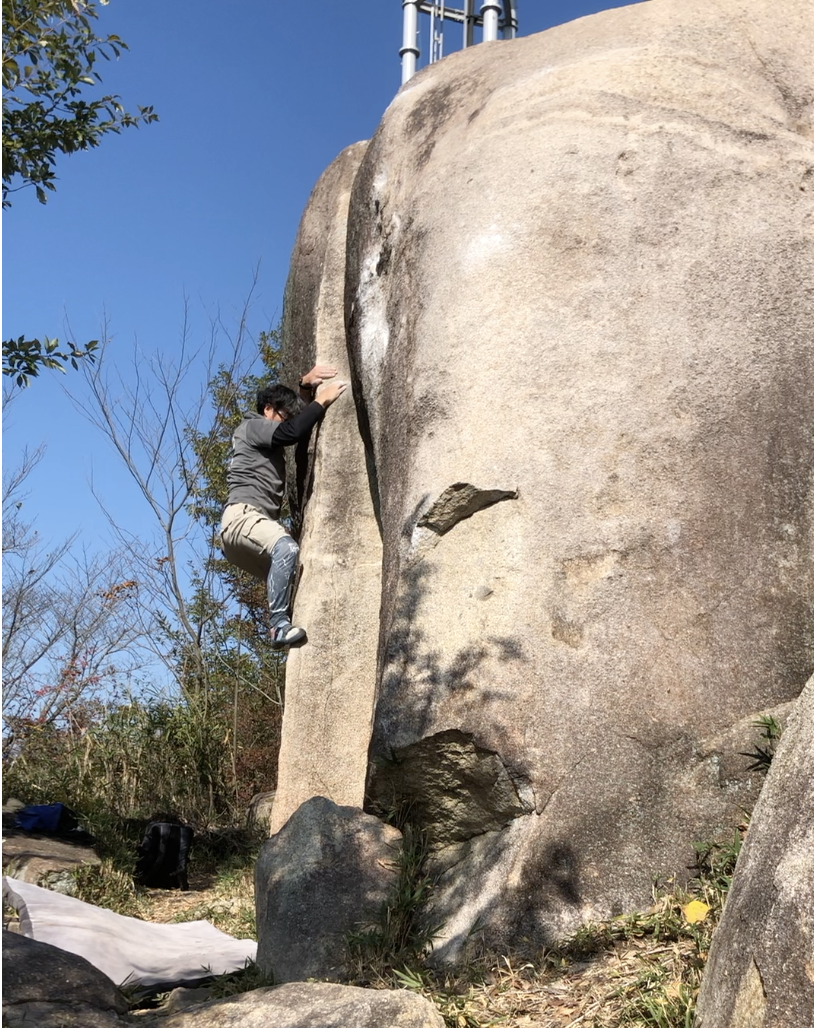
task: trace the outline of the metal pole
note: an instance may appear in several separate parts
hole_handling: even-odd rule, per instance
[[[503,39],[512,39],[516,38],[518,26],[517,7],[517,0],[504,0]]]
[[[502,11],[501,4],[492,0],[488,0],[488,2],[483,3],[480,10],[481,16],[483,20],[483,42],[498,40],[498,28],[499,16]]]
[[[463,21],[464,21],[463,30],[463,49],[473,45],[474,41],[474,25],[475,21],[474,8],[474,0],[464,0]]]
[[[399,52],[402,59],[402,85],[406,83],[416,72],[417,59],[420,53],[418,46],[418,11],[420,0],[403,0],[403,44]]]

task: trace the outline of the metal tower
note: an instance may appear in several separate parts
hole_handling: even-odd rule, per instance
[[[452,21],[463,25],[463,49],[474,44],[476,26],[482,27],[482,41],[486,42],[504,38],[515,38],[517,31],[517,0],[487,0],[481,4],[479,13],[475,14],[476,0],[463,0],[463,9],[448,6],[445,0],[403,0],[403,43],[399,52],[402,60],[402,85],[415,74],[420,53],[419,38],[419,14],[429,15],[429,64],[439,60],[444,56],[444,22]]]

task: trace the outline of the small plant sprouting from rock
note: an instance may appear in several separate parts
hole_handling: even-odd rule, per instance
[[[402,824],[403,844],[396,862],[398,877],[392,901],[382,910],[378,923],[363,926],[347,938],[356,982],[364,983],[383,978],[398,967],[420,962],[431,949],[433,940],[441,926],[427,924],[421,916],[433,886],[426,873],[427,844],[424,833],[408,824]]]
[[[763,745],[756,743],[753,751],[739,754],[753,760],[746,770],[767,773],[772,761],[783,730],[781,725],[772,715],[761,715],[752,725],[759,730],[760,737],[763,741]]]

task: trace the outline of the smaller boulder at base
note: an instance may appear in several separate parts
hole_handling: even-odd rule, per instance
[[[120,991],[110,979],[84,958],[46,943],[4,930],[2,951],[3,969],[3,1026],[35,1025],[39,1028],[96,1028],[117,1023],[119,1014],[127,1012],[127,1003]]]
[[[814,1024],[814,677],[811,678],[797,701],[755,807],[720,924],[714,935],[697,1009],[696,1028],[800,1028]]]
[[[177,1013],[143,1022],[146,1028],[200,1028],[307,1028],[444,1028],[444,1021],[430,1001],[406,990],[393,991],[361,988],[330,983],[312,983],[296,982],[273,988],[263,988],[226,999],[209,1002]]]
[[[340,806],[323,797],[315,797],[300,805],[281,830],[263,845],[256,867],[256,891],[258,943],[257,964],[279,984],[313,978],[340,980],[346,975],[348,960],[347,936],[363,926],[378,922],[384,908],[391,899],[397,882],[401,834],[394,828],[354,807]]]

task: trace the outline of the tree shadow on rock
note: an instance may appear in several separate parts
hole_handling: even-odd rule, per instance
[[[445,636],[445,626],[440,624],[434,639],[428,630],[417,626],[418,612],[431,587],[430,583],[435,571],[427,561],[419,557],[410,561],[399,577],[399,592],[383,636],[379,663],[382,670],[371,747],[371,757],[386,755],[393,746],[403,740],[420,740],[435,727],[437,710],[454,696],[461,709],[456,712],[460,720],[479,721],[479,711],[491,701],[512,699],[510,691],[497,685],[487,686],[476,678],[478,670],[490,659],[500,664],[527,661],[521,640],[517,637],[492,635],[469,644],[447,657],[439,643]]]

